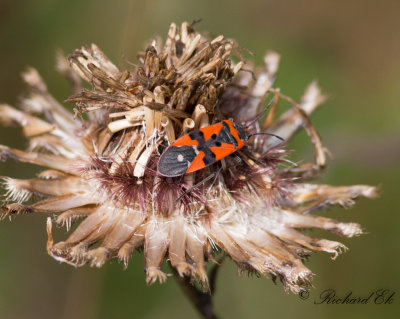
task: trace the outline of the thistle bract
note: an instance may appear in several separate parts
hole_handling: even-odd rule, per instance
[[[286,289],[296,292],[308,286],[312,273],[301,261],[312,251],[326,251],[334,257],[347,248],[339,242],[307,236],[298,229],[319,228],[348,237],[362,234],[360,226],[354,223],[343,223],[309,213],[330,205],[351,206],[359,196],[374,197],[377,189],[367,186],[351,186],[337,187],[309,183],[325,165],[325,150],[308,117],[325,99],[316,83],[311,83],[299,101],[292,100],[273,87],[280,59],[276,52],[267,52],[264,58],[265,66],[257,67],[243,59],[240,48],[235,41],[220,36],[211,40],[196,32],[190,24],[184,23],[179,27],[172,23],[164,43],[157,37],[139,56],[139,64],[131,70],[121,71],[93,44],[74,51],[67,59],[60,53],[57,58],[57,68],[73,83],[74,93],[66,102],[76,103],[74,115],[52,97],[35,69],[29,68],[23,76],[30,89],[29,95],[23,99],[20,110],[5,104],[0,105],[0,120],[6,124],[19,124],[29,141],[29,148],[24,151],[0,145],[1,159],[11,158],[45,167],[35,178],[27,179],[2,178],[6,196],[1,213],[3,217],[19,213],[42,213],[59,215],[47,219],[48,253],[57,260],[76,266],[89,265],[100,267],[110,258],[118,258],[126,267],[136,249],[144,248],[146,282],[165,281],[167,277],[160,267],[166,259],[180,276],[188,276],[208,290],[207,262],[215,262],[216,253],[227,254],[241,270],[279,278]],[[201,170],[175,177],[166,177],[157,173],[158,160],[165,149],[184,133],[205,127],[226,119],[242,125],[249,125],[249,134],[264,132],[278,136],[286,141],[302,127],[307,131],[315,151],[315,163],[298,165],[288,160],[284,142],[271,135],[258,135],[248,140],[245,147]],[[52,233],[53,225],[65,225],[69,231],[73,222],[78,224],[66,240],[54,243]],[[291,105],[278,119],[275,115],[282,99]],[[91,85],[90,90],[83,87],[82,80]],[[262,115],[268,104],[268,112]]]

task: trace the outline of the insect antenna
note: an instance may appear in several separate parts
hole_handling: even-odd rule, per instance
[[[249,138],[255,135],[266,135],[275,137],[282,141],[286,141],[283,138],[277,135],[272,133],[262,132],[256,132],[258,133],[254,133],[250,135],[249,134]]]
[[[258,121],[270,108],[273,104],[275,100],[275,96],[269,103],[265,109],[266,110],[261,111],[260,113],[256,115],[254,119],[250,121],[251,122],[244,127],[244,128],[248,128]]]

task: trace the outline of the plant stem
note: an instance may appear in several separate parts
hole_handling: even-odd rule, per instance
[[[182,277],[173,269],[174,276],[178,282],[180,287],[184,293],[189,299],[196,308],[203,318],[208,319],[216,319],[218,318],[215,314],[212,308],[212,304],[213,290],[208,293],[203,292],[191,283],[190,277]],[[210,287],[212,288],[216,287],[214,281],[216,277],[214,274],[213,279]],[[216,264],[214,267],[218,267]],[[216,270],[214,273],[216,274]]]

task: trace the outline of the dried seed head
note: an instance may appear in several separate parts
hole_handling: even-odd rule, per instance
[[[146,282],[164,282],[167,278],[161,267],[166,258],[180,276],[189,276],[208,289],[206,262],[214,259],[215,251],[222,250],[234,260],[240,270],[280,278],[285,288],[296,292],[308,285],[312,273],[302,264],[302,258],[312,250],[329,252],[334,258],[347,248],[341,243],[307,236],[298,230],[304,228],[321,228],[350,238],[362,232],[359,224],[345,223],[307,213],[331,205],[351,206],[356,198],[362,196],[371,198],[376,196],[376,188],[367,186],[337,187],[304,183],[325,165],[325,153],[318,135],[308,117],[325,99],[316,83],[311,83],[298,104],[272,87],[281,57],[276,52],[267,52],[263,67],[257,68],[242,59],[236,42],[219,37],[211,40],[194,31],[191,25],[184,22],[180,28],[172,23],[164,46],[157,38],[139,56],[140,65],[131,71],[120,71],[96,45],[84,46],[66,59],[58,52],[58,70],[70,79],[75,93],[66,101],[76,103],[75,114],[88,113],[88,121],[72,115],[50,95],[38,72],[30,67],[23,76],[32,92],[23,100],[22,111],[7,105],[0,105],[0,120],[5,124],[19,124],[31,142],[27,152],[0,145],[0,159],[12,158],[49,168],[33,179],[21,180],[4,177],[2,186],[6,191],[6,200],[1,210],[2,217],[17,213],[60,213],[54,223],[70,228],[73,222],[83,220],[65,241],[54,243],[52,235],[52,219],[47,220],[48,253],[57,260],[77,266],[88,264],[99,267],[115,256],[127,266],[134,251],[144,247]],[[269,132],[288,140],[298,129],[304,126],[316,151],[316,162],[297,166],[288,160],[280,140],[270,135],[258,135],[248,140],[247,147],[195,173],[169,178],[157,174],[158,156],[186,130],[202,128],[227,118],[244,125],[254,122],[269,96],[275,97],[264,122],[254,124],[249,133]],[[275,120],[276,110],[281,99],[291,102],[291,108]],[[32,195],[40,196],[40,200],[23,205]],[[80,78],[93,86],[90,90],[82,88]],[[236,54],[238,63],[234,63],[231,56]]]

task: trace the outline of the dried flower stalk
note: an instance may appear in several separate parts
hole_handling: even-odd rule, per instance
[[[60,213],[56,219],[47,221],[48,253],[57,260],[76,266],[89,265],[100,267],[111,258],[117,258],[127,267],[133,253],[139,248],[144,247],[146,283],[163,282],[168,278],[161,268],[167,259],[178,275],[200,283],[205,291],[209,291],[209,281],[206,270],[206,261],[214,261],[215,253],[222,251],[234,260],[240,270],[280,278],[286,290],[295,292],[308,287],[312,274],[301,262],[312,251],[326,251],[334,258],[347,248],[339,242],[307,236],[298,229],[321,228],[349,238],[363,233],[359,224],[343,223],[308,213],[333,205],[351,206],[357,197],[374,198],[377,194],[376,188],[363,185],[340,187],[307,183],[325,164],[325,152],[320,139],[308,117],[325,99],[316,82],[311,83],[298,103],[287,97],[273,87],[280,58],[276,52],[266,52],[264,67],[256,68],[240,58],[236,65],[231,58],[240,49],[236,43],[221,36],[211,40],[194,31],[191,25],[184,23],[180,27],[172,23],[164,46],[160,40],[153,41],[139,57],[140,66],[132,71],[120,71],[95,44],[74,51],[67,61],[60,52],[57,57],[59,71],[70,79],[75,93],[67,101],[76,104],[75,114],[87,113],[88,119],[73,116],[51,96],[37,71],[30,67],[23,76],[31,90],[29,96],[23,100],[21,111],[4,104],[0,106],[0,119],[5,125],[16,124],[22,127],[24,135],[29,138],[30,146],[27,152],[0,145],[0,159],[12,158],[49,168],[32,179],[3,178],[6,199],[1,211],[2,217],[20,213]],[[249,140],[248,147],[201,171],[180,177],[168,178],[157,175],[157,163],[160,153],[186,130],[201,128],[221,119],[232,118],[236,123],[248,124],[261,112],[267,100],[274,97],[270,110],[262,125],[254,125],[251,133],[264,132],[273,133],[287,140],[304,126],[317,153],[315,163],[296,165],[288,160],[283,144],[274,136],[258,136]],[[68,231],[77,220],[83,220],[65,241],[53,243],[52,224],[65,225]],[[276,110],[281,99],[291,102],[291,108],[275,120]],[[82,88],[81,79],[93,85],[90,90]]]

